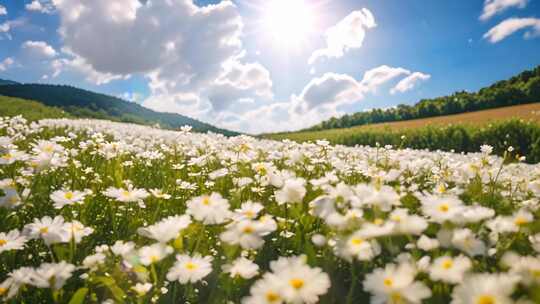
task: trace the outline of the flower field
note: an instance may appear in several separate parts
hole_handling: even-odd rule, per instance
[[[45,120],[30,124],[20,117],[0,119],[0,300],[10,303],[273,303],[438,303],[475,304],[540,303],[540,226],[539,221],[540,165],[524,164],[509,146],[503,157],[492,156],[492,148],[484,145],[479,153],[459,154],[406,149],[330,146],[327,142],[305,143],[268,141],[243,136],[228,138],[220,135],[191,133],[188,127],[176,132],[136,125],[87,120]]]

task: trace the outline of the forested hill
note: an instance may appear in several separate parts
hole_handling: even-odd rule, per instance
[[[230,136],[238,135],[239,133],[218,128],[211,125],[179,114],[158,112],[149,109],[135,103],[126,101],[115,97],[84,90],[70,86],[60,85],[34,84],[7,84],[5,85],[0,85],[0,95],[20,98],[37,101],[46,105],[60,108],[72,115],[78,117],[104,119],[116,121],[137,123],[144,124],[158,124],[164,128],[177,129],[185,125],[189,125],[193,127],[194,131],[203,132],[209,131]]]
[[[19,84],[19,83],[14,81],[2,79],[0,79],[0,85],[6,85]]]
[[[488,87],[482,89],[477,92],[471,93],[465,91],[457,92],[449,96],[421,100],[416,104],[411,106],[401,104],[396,107],[384,110],[380,109],[376,109],[368,111],[345,115],[339,118],[332,118],[308,129],[309,130],[317,130],[349,127],[376,123],[406,120],[440,116],[481,110],[508,106],[513,105],[540,102],[540,65],[532,70],[525,71],[507,80],[499,81]]]

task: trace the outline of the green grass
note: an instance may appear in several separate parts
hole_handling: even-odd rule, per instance
[[[433,125],[417,128],[361,128],[335,129],[320,131],[283,133],[263,135],[267,138],[281,140],[287,139],[299,142],[322,140],[327,140],[333,144],[340,144],[348,146],[363,145],[373,146],[380,145],[391,145],[395,147],[463,152],[474,152],[479,150],[481,146],[485,144],[493,146],[496,154],[503,155],[508,146],[512,146],[519,155],[526,156],[528,162],[533,163],[540,161],[540,126],[537,122],[518,119],[509,119],[492,123],[481,125],[463,123],[443,126]]]
[[[36,121],[41,119],[52,118],[68,118],[72,116],[60,109],[53,107],[46,106],[38,102],[29,100],[22,99],[3,96],[0,95],[0,116],[4,117],[5,116],[13,116],[22,115],[26,119],[30,121]]]

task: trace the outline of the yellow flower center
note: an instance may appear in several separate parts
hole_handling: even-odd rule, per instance
[[[187,262],[185,265],[185,268],[189,270],[194,270],[198,268],[198,264],[197,266],[196,264],[191,262]]]
[[[8,198],[8,202],[13,205],[14,205],[19,202],[19,200],[17,196],[13,195]]]
[[[396,222],[400,222],[401,221],[401,217],[397,215],[393,215],[391,218],[392,220]]]
[[[280,299],[279,295],[273,292],[270,291],[266,293],[266,300],[270,303],[279,301]]]
[[[0,296],[3,296],[7,291],[7,289],[2,287],[0,287]]]
[[[204,197],[202,200],[202,204],[207,206],[210,205],[210,198],[208,197]]]
[[[242,232],[246,234],[250,234],[254,232],[254,230],[251,226],[247,226],[243,228]]]
[[[255,213],[249,210],[247,211],[246,212],[245,210],[244,215],[249,218],[253,218],[255,214]]]
[[[0,239],[0,246],[5,246],[3,245],[7,244],[7,241],[3,239]]]
[[[385,278],[387,279],[384,279],[383,284],[387,287],[392,287],[393,285],[393,280],[389,278]]]
[[[530,272],[532,276],[536,278],[540,278],[540,269],[531,269]],[[1,241],[0,243],[1,245]]]
[[[372,222],[376,225],[382,225],[384,222],[384,220],[380,218],[377,218]]]
[[[452,260],[446,260],[444,261],[443,261],[442,265],[441,265],[443,269],[449,270],[448,269],[452,268],[453,264]]]
[[[39,234],[44,234],[48,233],[48,229],[49,231],[48,227],[43,227],[41,228],[40,228],[39,232],[41,233]]]
[[[266,175],[267,172],[265,167],[262,165],[260,165],[256,167],[257,172],[261,175]]]
[[[64,195],[66,199],[71,200],[74,196],[75,195],[71,192],[66,192],[65,195]]]
[[[398,304],[405,303],[405,302],[402,296],[399,292],[393,292],[390,296],[391,301],[390,303],[394,304]]]
[[[527,224],[528,222],[529,221],[525,218],[521,216],[518,216],[514,221],[514,222],[517,226],[521,226]]]
[[[12,154],[8,153],[5,154],[1,157],[6,160],[8,160],[12,158]]]
[[[361,244],[365,241],[363,239],[357,238],[352,238],[354,239],[350,239],[352,240],[350,241],[352,245],[356,245],[356,246]]]
[[[151,263],[155,263],[159,261],[159,257],[157,255],[154,255],[150,256],[150,259]]]
[[[445,212],[445,213],[449,211],[449,205],[447,204],[441,204],[438,209],[440,210],[438,211],[444,212]]]
[[[129,197],[130,196],[130,192],[126,190],[125,189],[122,193],[123,196],[125,197]]]
[[[296,279],[291,279],[289,282],[291,286],[295,289],[301,289],[304,285],[304,280],[295,278]]]
[[[489,295],[482,295],[477,299],[476,304],[495,304],[496,302],[495,298],[493,296]]]

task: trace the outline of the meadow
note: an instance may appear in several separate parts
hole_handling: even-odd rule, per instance
[[[513,146],[517,154],[526,157],[527,162],[534,163],[540,162],[540,103],[535,103],[460,114],[413,120],[367,125],[349,128],[278,133],[261,135],[265,138],[277,140],[289,139],[299,142],[322,140],[327,140],[333,144],[340,144],[350,146],[359,145],[380,146],[389,145],[419,149],[439,150],[458,152],[474,152],[479,150],[482,145],[486,144],[492,146],[495,154],[502,156],[508,146]]]
[[[492,155],[493,147],[484,145],[476,153],[462,154],[406,149],[397,147],[331,146],[326,140],[309,143],[264,140],[243,136],[227,138],[221,135],[191,133],[188,126],[178,132],[106,121],[57,119],[29,123],[21,117],[0,119],[0,219],[0,298],[7,303],[334,303],[452,303],[457,304],[538,303],[540,278],[540,227],[539,223],[540,165],[524,164],[510,145],[502,157]]]

